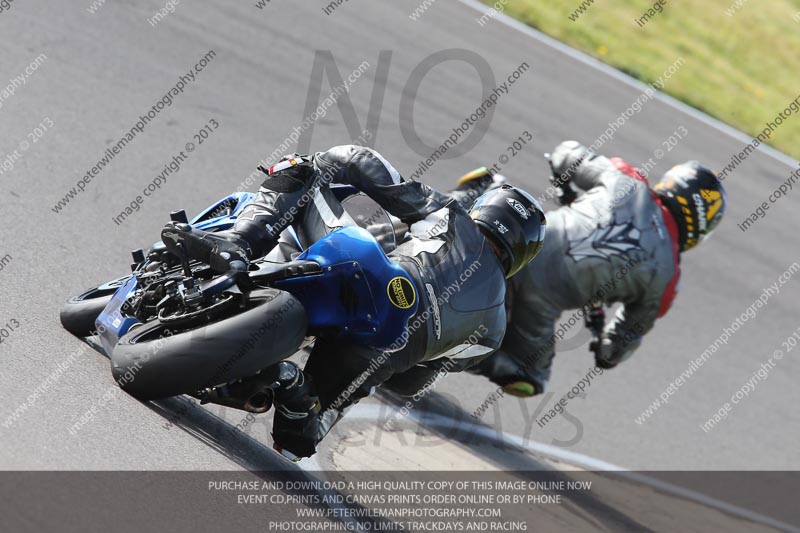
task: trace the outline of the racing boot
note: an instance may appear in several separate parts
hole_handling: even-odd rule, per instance
[[[280,385],[274,390],[274,404],[276,409],[273,425],[273,448],[292,461],[297,461],[304,457],[309,457],[315,453],[317,444],[321,438],[320,433],[320,419],[321,405],[315,391],[312,381],[293,363],[289,361],[279,363],[278,381]]]
[[[170,223],[161,232],[162,241],[169,252],[181,258],[184,252],[188,258],[207,264],[216,272],[223,273],[230,271],[246,271],[252,254],[252,248],[247,239],[237,232],[223,232],[213,233],[200,230],[184,223]]]
[[[487,377],[493,382],[503,388],[505,393],[513,396],[527,398],[543,393],[549,380],[550,368],[539,370],[528,368],[523,368],[504,351],[499,351],[467,370],[470,372]]]

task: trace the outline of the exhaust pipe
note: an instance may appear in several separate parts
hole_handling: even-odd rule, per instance
[[[256,414],[266,413],[273,405],[275,390],[280,386],[279,382],[259,376],[255,376],[241,381],[206,390],[195,396],[204,404],[212,403]]]

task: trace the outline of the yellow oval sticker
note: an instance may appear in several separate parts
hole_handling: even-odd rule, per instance
[[[390,281],[387,287],[387,294],[389,299],[394,306],[401,309],[407,309],[412,307],[416,300],[416,294],[412,283],[406,278],[401,276],[397,276]]]

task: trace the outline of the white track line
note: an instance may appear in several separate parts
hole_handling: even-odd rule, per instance
[[[428,412],[418,413],[410,410],[408,418],[420,425],[442,429],[457,429],[496,442],[506,444],[510,443],[516,447],[590,471],[600,471],[615,472],[629,480],[684,499],[696,502],[703,505],[746,520],[789,532],[800,533],[800,528],[745,508],[716,499],[699,492],[632,471],[620,466],[593,458],[589,456],[550,445],[529,440],[503,432],[499,433],[492,427],[458,421],[448,417]],[[379,405],[356,405],[344,420],[359,420],[373,422],[380,421],[382,413],[387,415]],[[392,418],[400,411],[392,408]]]
[[[348,507],[341,503],[338,503],[335,498],[336,492],[330,489],[321,487],[315,490],[321,496],[327,496],[329,501],[324,504],[330,509],[338,512],[334,517],[322,517],[333,521],[338,520],[347,526],[349,531],[364,531],[363,523],[354,517],[348,516]],[[330,481],[327,476],[318,474],[325,474],[325,469],[320,465],[315,456],[300,460],[296,465],[299,469],[303,470],[311,481]]]
[[[523,33],[565,55],[640,91],[645,91],[650,86],[624,73],[537,30],[503,13],[498,12],[493,18],[497,21]],[[660,91],[656,91],[656,99],[729,136],[746,144],[752,143],[753,137],[678,100]],[[798,164],[793,158],[765,144],[762,144],[756,149],[786,165],[793,168]],[[478,11],[482,14],[490,12],[491,8],[477,0],[458,0],[462,3]]]

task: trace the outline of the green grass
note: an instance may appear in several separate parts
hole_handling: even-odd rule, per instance
[[[737,0],[669,0],[661,13],[654,16],[641,28],[635,22],[654,4],[655,0],[597,0],[574,22],[569,17],[584,0],[509,0],[505,7],[506,13],[647,83],[653,83],[680,55],[687,61],[671,79],[667,80],[663,91],[751,135],[756,135],[800,94],[800,0],[740,0],[741,8],[731,17],[725,11],[735,7]],[[800,113],[796,113],[773,133],[769,144],[800,159]],[[484,0],[490,6],[497,0]]]

